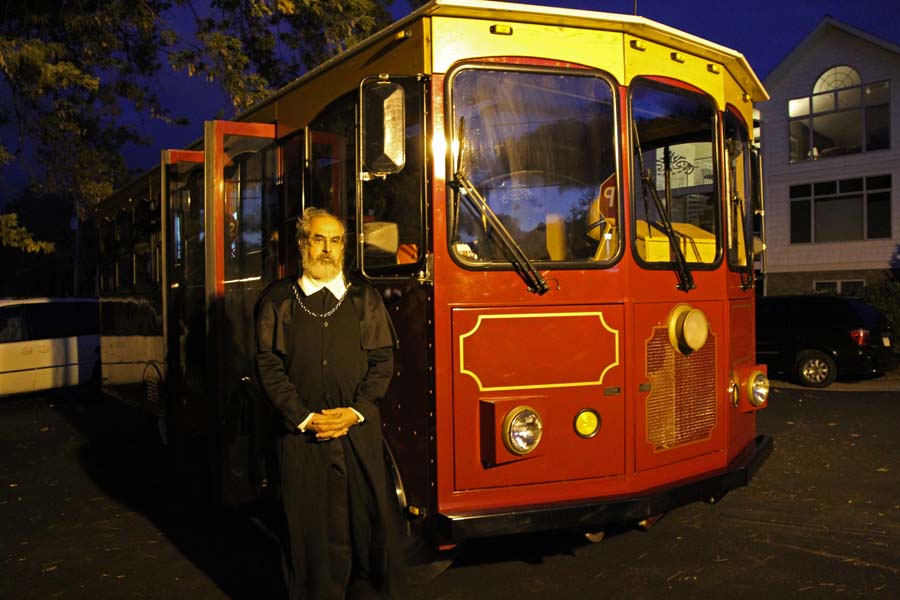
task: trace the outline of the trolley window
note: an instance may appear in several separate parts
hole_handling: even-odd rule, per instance
[[[396,77],[387,82],[383,80],[364,88],[364,92],[381,88],[391,91],[391,96],[381,104],[389,108],[394,95],[401,106],[394,105],[394,112],[404,116],[402,128],[398,131],[405,161],[395,166],[395,173],[362,177],[362,229],[364,233],[362,265],[367,276],[400,276],[418,272],[425,247],[422,205],[424,160],[424,124],[423,83],[416,78]],[[364,122],[367,130],[385,128],[383,124],[367,116]]]
[[[450,226],[453,253],[462,264],[472,267],[527,268],[520,263],[537,262],[571,263],[579,265],[609,263],[618,253],[618,199],[616,179],[615,110],[612,84],[599,76],[554,70],[510,70],[502,68],[464,67],[454,73],[450,82],[455,170],[454,183],[459,191],[452,199]]]
[[[683,88],[653,80],[637,78],[633,81],[631,89],[634,189],[634,242],[636,254],[642,263],[660,263],[675,264],[683,279],[689,279],[686,263],[711,264],[716,262],[719,255],[715,154],[716,124],[716,110],[711,100],[704,95]]]
[[[753,221],[751,175],[750,144],[747,127],[739,117],[728,111],[724,113],[725,154],[727,171],[726,175],[727,203],[726,214],[727,256],[729,264],[733,269],[747,267],[752,261],[752,233]]]

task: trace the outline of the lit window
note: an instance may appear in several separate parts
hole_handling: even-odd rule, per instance
[[[890,148],[890,91],[888,81],[864,85],[857,72],[849,66],[835,66],[823,73],[814,85],[811,96],[788,100],[790,161],[794,162]]]

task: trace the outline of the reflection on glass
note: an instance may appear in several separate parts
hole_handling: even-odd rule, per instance
[[[613,89],[599,77],[542,71],[517,71],[494,69],[462,69],[452,77],[454,139],[462,143],[461,164],[457,166],[480,193],[530,261],[579,261],[610,260],[616,253],[618,245],[617,225],[618,203],[615,173]],[[506,253],[470,203],[460,202],[457,236],[452,245],[458,257],[468,262],[509,262]]]
[[[713,148],[715,137],[715,108],[705,96],[654,81],[638,79],[632,84],[632,111],[636,132],[634,172],[639,175],[644,167],[643,178],[648,178],[662,200],[662,209],[669,215],[662,214],[645,187],[636,177],[634,192],[634,208],[637,254],[646,262],[671,262],[675,260],[664,224],[668,215],[685,260],[689,263],[713,263],[717,255],[717,205],[716,178]]]

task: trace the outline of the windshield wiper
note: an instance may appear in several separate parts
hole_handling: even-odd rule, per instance
[[[527,285],[528,291],[542,295],[550,290],[544,278],[514,239],[497,215],[463,172],[459,169],[454,176],[453,185],[459,195],[469,200],[473,208],[482,215],[482,225],[486,233],[491,233],[501,245],[517,272]]]
[[[481,194],[465,174],[463,166],[463,149],[465,144],[464,133],[464,117],[460,117],[459,140],[460,147],[457,162],[458,167],[451,184],[456,192],[457,199],[453,207],[452,224],[453,240],[456,240],[459,223],[459,197],[467,198],[471,207],[480,214],[483,229],[499,243],[516,271],[526,284],[530,292],[542,295],[550,290],[546,281]]]
[[[633,123],[634,138],[636,147],[642,184],[642,191],[645,201],[649,189],[649,191],[661,222],[653,224],[667,236],[674,258],[675,273],[678,279],[677,289],[688,291],[695,288],[693,277],[688,267],[687,262],[678,240],[678,235],[674,228],[666,205],[664,205],[652,180],[649,170],[645,171],[637,124]],[[648,235],[650,225],[649,214],[647,215]],[[666,199],[670,202],[670,198]]]

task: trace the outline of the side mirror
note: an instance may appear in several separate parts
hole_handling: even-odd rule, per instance
[[[380,81],[366,86],[363,91],[362,123],[363,153],[362,159],[364,171],[371,175],[384,176],[400,172],[405,164],[405,91],[399,83]]]

